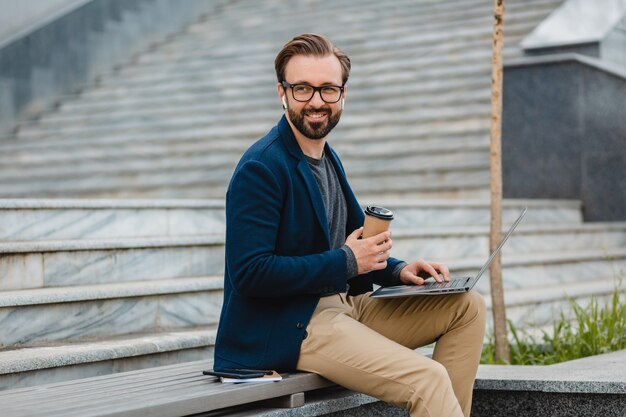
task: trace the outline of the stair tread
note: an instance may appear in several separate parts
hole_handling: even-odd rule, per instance
[[[143,237],[96,238],[78,239],[48,240],[15,241],[11,242],[0,242],[0,254],[43,252],[74,251],[121,249],[151,248],[208,245],[223,245],[224,241],[224,235],[220,233],[218,234],[171,236]]]
[[[99,340],[78,342],[67,344],[22,348],[0,351],[0,375],[21,372],[100,361],[124,358],[192,348],[211,346],[215,343],[216,330],[213,326],[200,329],[186,330],[151,333],[129,336],[120,336]]]
[[[0,307],[30,306],[35,305],[123,298],[145,296],[164,295],[191,292],[219,290],[223,289],[223,276],[210,276],[208,277],[195,277],[127,282],[120,282],[101,284],[66,286],[68,287],[52,287],[4,291],[0,291]]]

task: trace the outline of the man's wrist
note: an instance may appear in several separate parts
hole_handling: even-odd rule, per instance
[[[349,246],[344,244],[340,249],[344,251],[346,255],[346,262],[347,280],[358,275],[358,265],[353,251]]]

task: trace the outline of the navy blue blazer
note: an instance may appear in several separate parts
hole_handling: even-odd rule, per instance
[[[346,255],[342,249],[331,250],[327,216],[319,187],[284,115],[276,127],[248,149],[236,167],[229,185],[226,198],[226,255],[223,306],[219,323],[214,358],[214,369],[236,368],[275,369],[281,371],[295,370],[306,327],[321,296],[346,291],[347,278]],[[347,181],[344,170],[337,155],[327,144],[324,152],[335,167],[348,207],[348,214],[345,237],[363,224],[364,214]],[[373,282],[383,286],[400,284],[392,273],[399,260],[390,258],[386,269],[358,276],[350,280],[350,295],[371,291]]]

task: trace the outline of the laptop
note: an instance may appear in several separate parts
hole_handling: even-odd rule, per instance
[[[489,267],[509,237],[527,212],[526,206],[505,235],[498,246],[493,252],[475,277],[468,277],[452,278],[447,282],[428,281],[422,285],[403,285],[388,287],[382,287],[373,292],[369,297],[378,298],[387,298],[402,297],[418,295],[437,295],[468,292],[473,288],[482,275]]]

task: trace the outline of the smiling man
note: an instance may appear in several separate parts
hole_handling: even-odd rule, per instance
[[[361,238],[364,214],[349,185],[339,158],[327,142],[327,137],[340,120],[347,94],[350,60],[324,36],[303,33],[286,44],[275,59],[279,99],[286,113],[277,125],[242,156],[229,185],[226,201],[226,254],[224,300],[215,349],[214,369],[275,369],[279,371],[301,370],[317,373],[347,388],[371,395],[409,410],[411,416],[469,416],[473,383],[479,361],[485,326],[485,303],[478,293],[384,299],[369,298],[373,283],[383,286],[406,284],[422,285],[426,277],[449,280],[448,269],[442,264],[420,260],[409,264],[391,257],[392,240],[389,231],[367,238]],[[436,342],[432,359],[415,352],[416,347]]]

